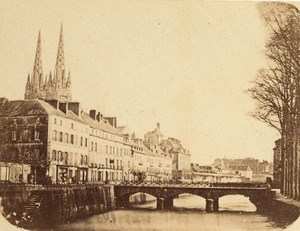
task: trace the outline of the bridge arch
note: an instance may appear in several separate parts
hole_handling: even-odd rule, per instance
[[[195,193],[181,193],[174,197],[173,198],[173,207],[177,208],[192,209],[201,209],[201,210],[205,209],[206,205],[206,199],[204,195],[200,195]]]
[[[177,198],[181,196],[189,196],[187,195],[191,196],[195,196],[200,197],[200,198],[205,200],[206,198],[206,194],[203,194],[191,192],[182,192],[174,194],[170,197]]]
[[[157,200],[157,196],[156,198],[155,196],[148,193],[140,192],[136,192],[138,193],[130,194],[129,198],[129,202],[132,203],[142,203],[144,202]]]
[[[142,189],[142,188],[140,189],[132,190],[119,193],[116,194],[116,197],[121,197],[125,196],[125,195],[130,197],[130,196],[140,193],[144,193],[154,197],[157,198],[160,196],[159,194],[153,191],[146,189]]]
[[[238,211],[249,212],[253,212],[257,211],[257,206],[250,200],[250,196],[248,195],[240,194],[237,193],[233,194],[229,194],[223,195],[218,199],[219,201],[219,210],[224,211]]]

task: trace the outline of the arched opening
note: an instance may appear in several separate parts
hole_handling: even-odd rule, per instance
[[[184,194],[179,194],[178,196],[174,197],[173,203],[173,207],[176,209],[198,209],[205,210],[206,202],[205,198],[202,197],[198,195],[192,194],[182,193]]]
[[[131,195],[130,194],[129,200],[130,206],[134,208],[152,209],[156,209],[157,198],[154,196],[150,194],[141,192],[138,192]]]
[[[256,210],[256,206],[251,202],[249,198],[244,196],[245,195],[234,194],[236,195],[229,195],[223,196],[219,198],[219,211],[229,211],[248,212],[255,212]]]

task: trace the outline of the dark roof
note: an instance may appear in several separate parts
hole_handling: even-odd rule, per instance
[[[99,122],[91,118],[88,113],[83,112],[81,113],[81,117],[85,122],[86,124],[93,128],[103,131],[111,133],[111,134],[122,135],[120,131],[112,126],[110,123],[106,122],[103,121]]]
[[[54,107],[50,104],[42,100],[32,99],[34,100],[20,100],[8,101],[1,107],[0,108],[0,117],[10,117],[21,116],[42,115],[55,115],[61,117],[70,119],[78,122],[85,123],[84,121],[71,111],[67,111],[66,115],[65,113],[64,113],[60,110]]]
[[[0,116],[3,117],[26,116],[35,115],[47,115],[49,114],[48,109],[48,105],[45,109],[42,105],[40,100],[16,100],[14,101],[9,101],[7,102],[1,107],[0,112]],[[50,108],[49,107],[49,110],[50,112]]]
[[[251,168],[248,166],[229,166],[229,168],[235,171],[246,171],[250,170],[251,172]]]

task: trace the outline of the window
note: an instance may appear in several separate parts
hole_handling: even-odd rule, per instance
[[[65,133],[65,143],[68,143],[69,139],[68,135],[69,134]]]
[[[115,147],[113,147],[113,155],[115,155]]]
[[[60,150],[58,153],[59,161],[63,161],[63,154]]]
[[[35,133],[35,140],[40,140],[40,132],[36,130],[35,131],[34,135]]]
[[[17,137],[16,131],[12,131],[12,139],[14,142],[17,138],[16,135]]]
[[[75,124],[71,123],[71,129],[74,129],[74,125]]]
[[[59,141],[62,142],[63,142],[63,133],[61,131],[59,134]]]
[[[108,166],[108,158],[105,159],[105,165],[107,169]]]
[[[87,155],[85,155],[84,158],[84,164],[87,165],[88,160],[87,159]]]
[[[83,155],[81,155],[80,162],[81,165],[83,165]]]
[[[23,131],[22,136],[24,141],[26,141],[27,142],[29,138],[29,133],[27,129],[26,129],[24,130]]]
[[[83,146],[83,137],[81,137],[80,140],[80,146]]]
[[[78,165],[78,153],[75,153],[74,161],[75,165]]]
[[[62,120],[60,120],[60,124],[62,127]]]
[[[73,154],[74,153],[70,152],[69,163],[71,165],[73,165]]]
[[[52,135],[52,139],[53,141],[57,141],[57,132],[58,131],[54,130]]]
[[[110,154],[112,154],[112,147],[110,145]]]
[[[93,151],[93,142],[91,142],[91,151]]]
[[[74,135],[71,135],[70,138],[70,143],[73,144],[74,144]]]
[[[52,152],[52,160],[55,161],[56,161],[57,157],[56,156],[56,151],[54,149]]]
[[[68,162],[68,152],[65,152],[64,155],[64,161],[66,165]]]
[[[54,119],[54,124],[58,123],[57,122],[57,119],[55,117]]]
[[[95,152],[97,152],[97,143],[95,141]]]
[[[106,145],[106,154],[108,154],[108,145]]]
[[[85,147],[87,147],[87,138],[85,138]]]

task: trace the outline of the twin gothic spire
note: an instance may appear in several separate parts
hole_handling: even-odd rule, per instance
[[[70,71],[67,76],[65,71],[64,54],[63,29],[63,25],[61,25],[57,55],[56,63],[55,67],[54,76],[50,70],[49,77],[45,75],[45,82],[44,79],[42,65],[41,38],[41,34],[39,30],[36,52],[33,70],[32,75],[28,74],[25,92],[25,99],[58,100],[62,102],[66,102],[71,101],[71,80]]]

